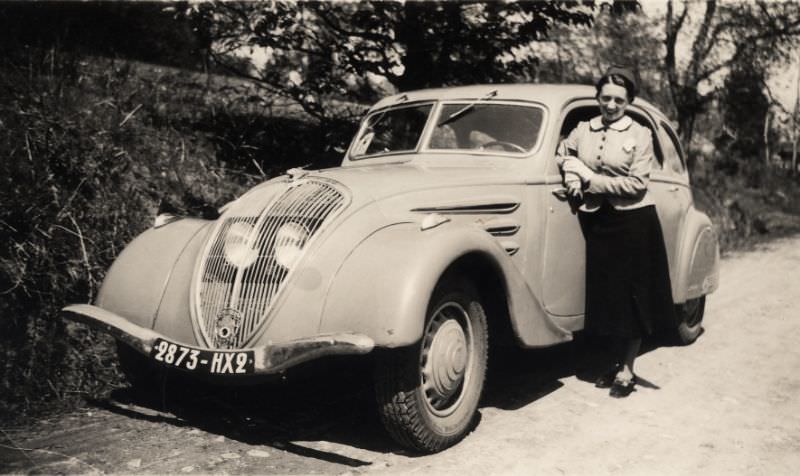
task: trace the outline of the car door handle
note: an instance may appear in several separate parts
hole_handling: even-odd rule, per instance
[[[567,200],[568,198],[568,194],[567,189],[563,187],[558,187],[560,188],[553,189],[551,192],[554,196],[561,200]]]
[[[680,187],[676,186],[672,186],[668,188],[669,193],[670,192],[676,192],[680,190]]]

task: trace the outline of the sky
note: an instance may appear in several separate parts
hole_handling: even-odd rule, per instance
[[[798,95],[798,85],[800,81],[800,52],[799,52],[791,63],[777,67],[770,71],[768,76],[767,83],[774,99],[790,110],[794,107],[794,104]],[[645,14],[652,17],[662,17],[666,14],[667,6],[667,0],[639,0]],[[679,58],[688,56],[689,50],[688,42],[679,42],[678,47],[683,47],[683,51],[677,50],[676,54]]]

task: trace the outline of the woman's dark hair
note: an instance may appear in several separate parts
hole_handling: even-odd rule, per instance
[[[605,84],[613,84],[624,87],[626,91],[628,101],[632,103],[637,93],[637,86],[632,74],[628,71],[622,70],[622,68],[615,68],[611,67],[595,84],[597,95],[599,95],[602,88]]]

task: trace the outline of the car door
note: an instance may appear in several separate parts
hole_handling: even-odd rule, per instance
[[[688,175],[680,144],[672,128],[663,120],[657,120],[657,131],[654,137],[654,144],[659,150],[660,159],[658,168],[654,169],[651,174],[650,191],[656,203],[656,207],[663,233],[669,263],[671,282],[676,283],[677,260],[680,243],[680,238],[685,217],[691,204],[691,192],[688,181]]]
[[[585,242],[577,216],[577,208],[568,201],[563,189],[561,176],[555,160],[556,146],[579,122],[588,120],[599,113],[596,102],[593,98],[574,102],[567,106],[561,116],[559,129],[552,133],[559,135],[547,157],[550,162],[546,169],[545,185],[540,187],[539,202],[542,207],[543,222],[544,227],[541,262],[541,297],[545,310],[565,328],[572,330],[581,328],[585,304]]]
[[[546,186],[540,198],[544,206],[544,222],[541,289],[542,302],[547,312],[568,328],[580,328],[582,319],[569,319],[583,316],[585,305],[585,241],[581,232],[576,209],[567,199],[564,193],[558,168],[553,159],[547,170]],[[678,239],[684,216],[691,200],[685,168],[679,147],[664,127],[668,126],[657,123],[644,110],[634,106],[629,109],[628,114],[639,123],[646,126],[653,132],[654,150],[656,161],[651,176],[650,188],[662,226],[672,276],[677,255]],[[581,121],[588,120],[599,113],[595,101],[578,101],[567,107],[563,113],[559,139],[564,137]],[[555,147],[550,155],[555,158]]]

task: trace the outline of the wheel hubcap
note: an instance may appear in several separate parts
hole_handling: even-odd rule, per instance
[[[437,311],[429,323],[424,342],[421,366],[423,388],[429,408],[436,414],[443,415],[448,414],[457,407],[461,397],[461,391],[467,378],[470,359],[471,330],[467,313],[459,304],[448,303]]]

